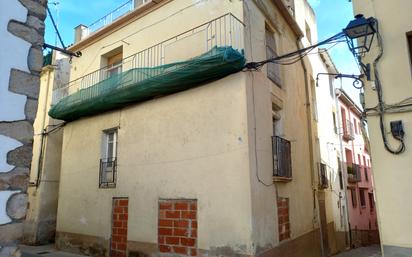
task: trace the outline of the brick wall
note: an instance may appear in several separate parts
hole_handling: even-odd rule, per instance
[[[113,206],[112,229],[111,246],[110,257],[126,257],[127,243],[128,216],[128,198],[114,198],[113,201]]]
[[[279,241],[282,241],[290,238],[290,230],[289,209],[289,198],[286,198],[278,197],[277,203],[278,215],[278,219],[279,237]]]
[[[164,253],[173,253],[181,255],[193,256],[197,255],[197,200],[159,200],[158,225],[158,240],[159,252]]]

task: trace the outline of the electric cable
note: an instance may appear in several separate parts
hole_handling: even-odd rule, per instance
[[[376,86],[378,101],[378,105],[379,123],[382,139],[386,150],[393,154],[402,154],[405,150],[405,144],[403,136],[393,137],[401,143],[397,149],[393,149],[389,143],[387,137],[385,130],[384,120],[385,106],[383,99],[383,92],[378,69],[377,65],[383,55],[384,51],[383,41],[381,36],[379,32],[379,24],[376,19],[377,37],[379,49],[379,54],[375,59],[373,63],[374,74]]]

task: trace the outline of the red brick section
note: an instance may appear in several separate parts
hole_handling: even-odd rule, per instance
[[[286,198],[279,197],[277,201],[278,217],[279,238],[279,242],[290,238],[290,230],[289,209],[289,200],[290,199]]]
[[[167,253],[191,256],[197,256],[197,200],[159,200],[158,225],[158,239],[159,251],[162,253]]]
[[[127,241],[128,217],[128,198],[117,198],[113,199],[112,226],[112,231],[111,246],[110,257],[126,257]]]

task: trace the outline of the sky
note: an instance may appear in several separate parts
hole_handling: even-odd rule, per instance
[[[88,25],[114,10],[119,6],[126,2],[126,0],[89,0],[85,2],[84,0],[49,0],[49,8],[59,28],[63,41],[66,46],[72,44],[74,39],[74,27],[80,24]],[[308,0],[316,13],[318,26],[318,37],[319,41],[330,37],[339,32],[345,27],[353,17],[352,3],[347,0]],[[340,73],[349,74],[359,74],[358,68],[353,57],[349,51],[346,43],[341,43],[330,49],[330,53]],[[56,40],[56,36],[49,16],[46,21],[46,32],[45,39],[46,43],[60,45]],[[359,102],[358,91],[352,87],[352,82],[347,79],[343,81],[343,89],[349,93],[355,102]]]
[[[319,41],[330,37],[337,33],[342,31],[354,17],[352,3],[348,0],[308,0],[315,12],[316,13],[318,29],[318,37]],[[352,74],[359,75],[359,70],[354,58],[348,48],[347,43],[339,43],[339,44],[332,48],[331,48],[329,52],[339,72],[343,74]],[[342,87],[351,97],[355,102],[359,104],[359,91],[352,86],[352,80],[348,79],[344,79],[342,82]],[[336,85],[340,87],[340,82]]]

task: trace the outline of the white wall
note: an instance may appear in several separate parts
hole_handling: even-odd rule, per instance
[[[30,46],[28,42],[16,37],[7,31],[8,24],[11,19],[22,22],[26,22],[27,11],[18,0],[10,0],[6,1],[0,1],[0,34],[2,49],[0,52],[0,122],[5,121],[13,121],[26,119],[24,110],[26,101],[26,96],[13,93],[8,91],[11,68],[29,72],[27,65],[27,58]],[[12,170],[15,167],[7,163],[7,153],[22,145],[20,142],[8,137],[0,135],[0,173]],[[0,224],[4,224],[11,221],[5,212],[7,201],[14,191],[0,191]]]

